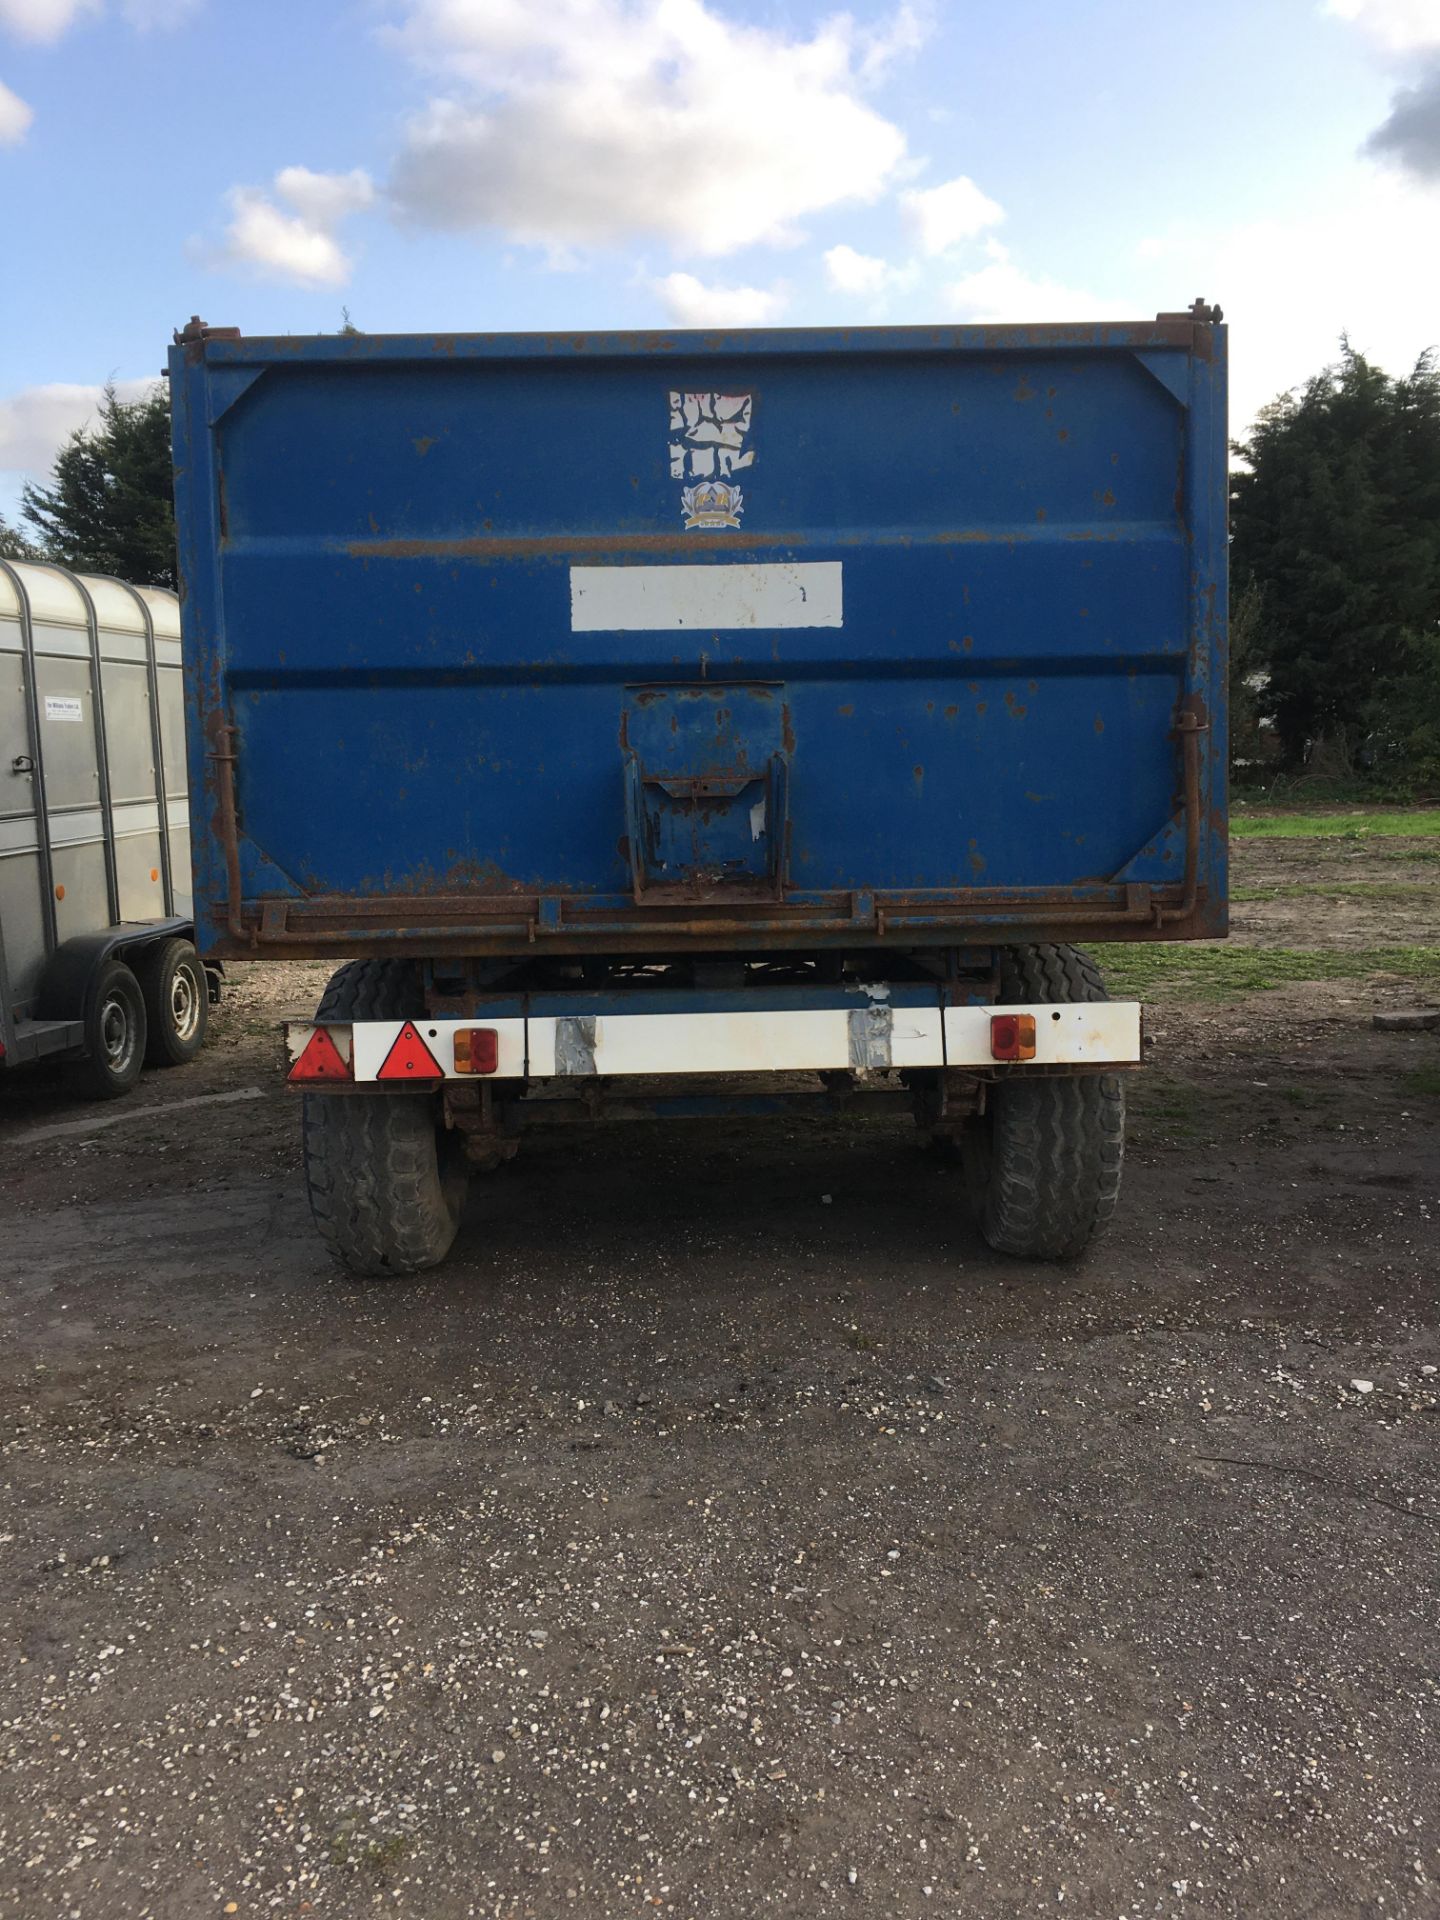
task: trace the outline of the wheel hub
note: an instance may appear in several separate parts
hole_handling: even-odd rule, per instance
[[[107,1065],[115,1072],[123,1071],[129,1061],[134,1046],[134,1035],[128,1010],[119,996],[108,998],[102,1009],[100,1027]]]
[[[171,1024],[176,1037],[182,1041],[188,1041],[194,1037],[199,1017],[199,1001],[193,976],[187,967],[178,967],[174,973],[171,988]]]

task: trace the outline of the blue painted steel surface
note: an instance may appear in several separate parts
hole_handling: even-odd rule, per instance
[[[717,334],[189,339],[171,353],[199,924],[210,952],[352,952],[370,941],[475,953],[587,947],[914,944],[962,939],[1213,936],[1225,930],[1225,332],[1187,314],[1139,324]],[[731,568],[790,593],[799,622],[823,616],[803,584],[813,563],[840,563],[843,624],[802,624],[761,611],[756,624],[591,631],[572,619],[572,568]]]

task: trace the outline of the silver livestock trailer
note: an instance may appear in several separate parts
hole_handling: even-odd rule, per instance
[[[179,1064],[195,1056],[203,1041],[214,980],[201,965],[194,946],[178,602],[174,594],[44,565],[0,560],[0,1070],[44,1058],[64,1058],[79,1090],[104,1098],[128,1092],[145,1064]]]

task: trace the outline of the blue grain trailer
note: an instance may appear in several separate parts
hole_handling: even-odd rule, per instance
[[[289,1027],[289,1081],[301,1091],[310,1204],[323,1239],[352,1271],[407,1273],[442,1259],[456,1234],[468,1171],[506,1158],[535,1119],[773,1111],[865,1098],[905,1106],[961,1159],[990,1244],[1024,1258],[1076,1255],[1114,1211],[1123,1145],[1123,1071],[1141,1060],[1140,1008],[1110,1001],[1077,941],[1210,939],[1226,932],[1226,333],[1200,302],[1148,323],[731,332],[246,338],[193,320],[171,352],[198,939],[208,958],[345,957],[313,1018]]]

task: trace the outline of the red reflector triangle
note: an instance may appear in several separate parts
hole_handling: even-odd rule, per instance
[[[412,1080],[427,1080],[443,1078],[442,1070],[411,1021],[406,1021],[386,1057],[377,1076],[379,1081]]]
[[[352,1078],[350,1068],[339,1052],[328,1030],[322,1027],[316,1027],[300,1056],[292,1067],[287,1078],[294,1081],[348,1081]]]

